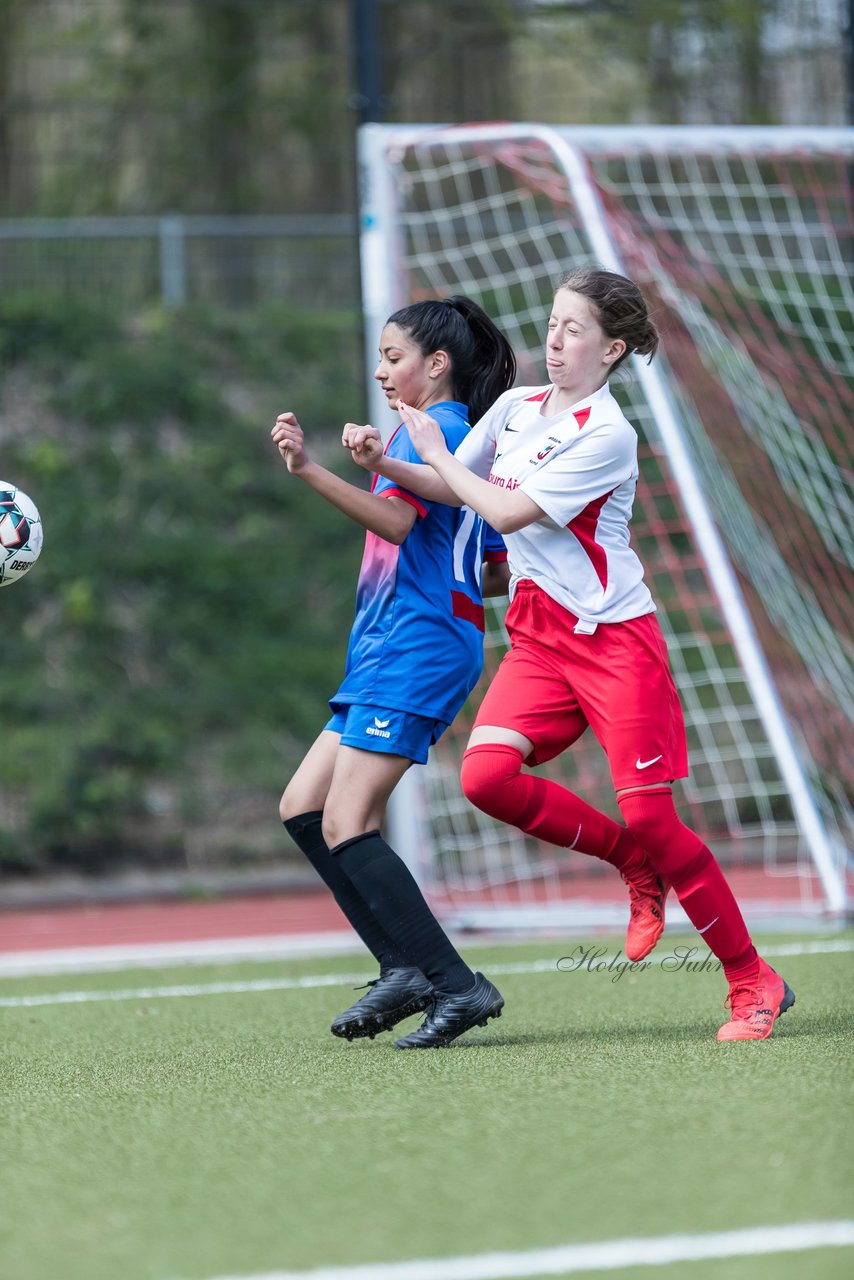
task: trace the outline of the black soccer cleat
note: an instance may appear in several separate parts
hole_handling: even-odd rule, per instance
[[[478,972],[475,977],[474,987],[463,993],[445,994],[435,991],[427,1012],[426,1020],[420,1028],[395,1042],[396,1049],[443,1047],[474,1026],[486,1026],[488,1018],[500,1017],[505,1001],[494,985]]]
[[[362,1037],[374,1038],[378,1033],[389,1030],[404,1019],[427,1008],[435,993],[432,984],[417,967],[400,967],[388,969],[366,985],[371,988],[348,1009],[335,1018],[330,1029],[334,1035],[351,1040]]]

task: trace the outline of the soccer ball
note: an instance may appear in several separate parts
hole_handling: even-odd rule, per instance
[[[43,535],[42,523],[37,507],[28,495],[9,482],[0,480],[0,587],[5,587],[26,574],[38,558],[41,551]]]

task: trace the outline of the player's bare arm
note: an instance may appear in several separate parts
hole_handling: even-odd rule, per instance
[[[507,561],[485,561],[482,566],[482,594],[485,598],[503,596],[508,595],[510,579],[510,569]]]
[[[343,431],[342,442],[351,452],[353,459],[357,464],[390,480],[429,501],[438,501],[450,506],[462,506],[462,502],[454,492],[430,467],[389,457],[384,454],[382,439],[379,431],[371,426],[347,423]]]
[[[498,488],[473,473],[450,453],[438,424],[426,413],[399,402],[398,409],[409,432],[411,442],[421,458],[440,476],[457,496],[457,500],[476,510],[499,534],[513,533],[542,518],[544,511],[520,489],[510,491]]]
[[[294,413],[289,411],[279,415],[271,431],[271,436],[290,474],[295,475],[349,518],[385,540],[398,545],[402,543],[411,529],[417,514],[413,506],[399,498],[376,496],[350,483],[311,459],[305,448],[304,433]]]

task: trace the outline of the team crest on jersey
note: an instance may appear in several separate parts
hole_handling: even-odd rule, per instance
[[[549,442],[545,447],[538,452],[535,459],[529,459],[529,462],[533,465],[544,460],[555,447],[563,442],[559,438],[552,436],[548,436],[547,439]]]

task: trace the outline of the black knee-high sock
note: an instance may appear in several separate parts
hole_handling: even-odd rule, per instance
[[[415,880],[402,860],[375,830],[353,838],[333,847],[330,853],[341,865],[358,891],[369,905],[374,916],[400,949],[404,951],[441,992],[456,993],[466,991],[475,983],[475,976],[456,951],[430,910]]]
[[[375,918],[370,908],[350,880],[341,864],[331,854],[321,832],[322,811],[313,811],[285,820],[283,824],[294,841],[332,892],[338,905],[358,935],[377,960],[382,970],[409,966],[414,963],[405,957]]]

